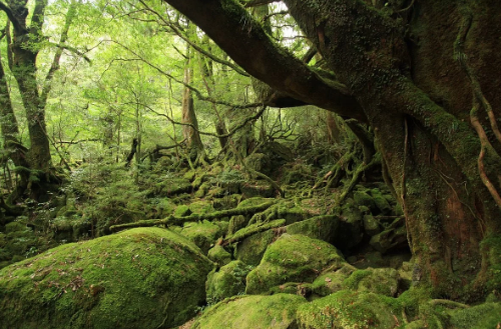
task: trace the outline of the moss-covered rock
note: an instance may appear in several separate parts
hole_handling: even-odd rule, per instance
[[[369,268],[368,269],[355,271],[343,282],[344,288],[352,290],[372,292],[377,294],[391,297],[395,296],[398,290],[400,279],[398,272],[394,269],[390,268],[379,268],[375,269]]]
[[[193,325],[192,329],[288,329],[295,328],[295,316],[297,308],[306,302],[304,298],[300,296],[288,294],[276,294],[271,296],[245,296],[232,298],[221,302],[206,311]]]
[[[334,242],[334,240],[339,224],[339,217],[326,215],[324,216],[318,216],[302,221],[294,223],[289,225],[285,228],[287,233],[292,234],[299,234],[307,236],[311,238],[322,240],[330,243]]]
[[[335,247],[323,241],[300,235],[283,234],[280,238],[268,247],[260,263],[247,277],[247,284],[246,293],[251,294],[267,293],[273,287],[289,282],[313,282],[318,275],[325,269],[330,267],[337,268],[341,267],[344,262],[343,258]]]
[[[343,251],[343,252],[348,251],[359,245],[363,238],[363,226],[362,213],[360,209],[352,203],[352,200],[347,202],[342,206],[342,211],[339,222],[339,227],[336,236],[334,245]]]
[[[212,262],[201,253],[200,249],[183,237],[171,231],[158,228],[139,228],[81,243],[66,244],[29,259],[0,270],[0,329],[61,328],[146,328],[169,327],[181,324],[194,315],[196,307],[205,301],[205,278],[213,266]]]
[[[209,221],[205,220],[204,221],[195,223],[194,222],[186,223],[180,233],[189,239],[193,242],[205,253],[206,253],[222,234],[221,230],[219,226]]]
[[[373,189],[369,191],[371,196],[375,204],[375,205],[379,211],[381,213],[384,215],[388,215],[392,213],[393,209],[393,208],[390,204],[387,199],[387,197],[382,194],[381,190],[377,189]],[[392,198],[391,195],[388,197]]]
[[[50,227],[54,234],[55,241],[73,242],[77,241],[84,236],[90,236],[91,230],[92,228],[91,223],[88,218],[76,215],[70,217],[60,216],[53,219],[50,223]]]
[[[353,196],[356,205],[360,206],[364,206],[368,207],[372,212],[376,209],[376,205],[373,199],[366,191],[358,190],[359,191],[354,191]]]
[[[245,278],[250,271],[251,267],[238,260],[229,263],[218,270],[213,270],[208,276],[206,286],[207,300],[209,304],[218,302],[226,298],[238,295],[244,293],[245,289]]]
[[[242,261],[247,264],[257,266],[260,262],[269,244],[271,244],[276,238],[276,233],[272,230],[268,230],[268,231],[257,233],[245,239],[241,242],[237,244],[235,251],[235,258]]]
[[[394,222],[387,227],[384,231],[371,237],[370,244],[373,248],[383,253],[394,250],[398,250],[408,248],[407,233],[403,218],[396,218]]]
[[[339,269],[330,271],[329,269],[323,273],[313,282],[312,287],[312,292],[319,296],[326,296],[336,292],[344,289],[344,282],[351,274],[354,270],[354,268],[348,264],[346,264]]]
[[[381,231],[380,225],[379,225],[378,221],[374,218],[372,214],[367,214],[363,216],[363,218],[364,230],[366,234],[370,235],[368,236],[373,236],[380,233]]]
[[[223,248],[220,244],[216,244],[214,247],[209,250],[207,255],[209,259],[210,259],[219,265],[222,266],[226,265],[231,262],[232,257],[230,253]]]
[[[318,299],[310,303],[302,304],[298,309],[297,316],[299,328],[304,329],[328,329],[337,328],[342,329],[375,328],[383,328],[387,329],[399,327],[403,322],[401,318],[401,312],[397,300],[372,293],[362,292],[356,292],[348,290],[342,290],[323,298]]]
[[[212,202],[207,201],[203,200],[205,201],[197,201],[190,203],[189,208],[192,214],[205,214],[210,213],[215,211],[211,203]]]

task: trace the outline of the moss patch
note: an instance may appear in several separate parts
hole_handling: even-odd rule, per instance
[[[212,271],[208,276],[206,284],[207,298],[208,304],[218,302],[226,298],[242,294],[245,290],[245,278],[250,271],[252,267],[248,266],[240,261],[234,261],[222,267],[218,270]]]
[[[0,328],[27,328],[156,328],[162,324],[167,327],[181,324],[193,316],[197,306],[205,301],[205,277],[212,268],[212,262],[202,254],[198,248],[186,239],[171,231],[158,228],[139,228],[81,243],[72,243],[55,248],[35,257],[2,269],[0,275]]]

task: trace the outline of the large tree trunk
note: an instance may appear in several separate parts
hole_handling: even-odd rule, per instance
[[[382,8],[383,12],[361,1],[347,0],[284,0],[293,16],[307,36],[316,46],[339,81],[315,75],[303,64],[278,50],[245,10],[234,1],[172,0],[168,2],[185,14],[203,29],[240,65],[250,73],[270,86],[295,98],[369,123],[373,129],[393,186],[405,211],[411,246],[419,267],[416,271],[421,280],[433,286],[438,295],[454,298],[474,298],[490,289],[499,289],[499,280],[492,280],[501,266],[499,260],[501,254],[499,181],[501,172],[500,141],[486,136],[496,135],[496,127],[483,118],[488,114],[495,119],[500,117],[501,96],[498,91],[501,84],[501,56],[498,50],[497,34],[491,31],[499,26],[501,5],[493,0],[455,2],[446,0],[423,0],[413,3],[413,8]],[[405,32],[406,16],[410,17],[410,31]]]

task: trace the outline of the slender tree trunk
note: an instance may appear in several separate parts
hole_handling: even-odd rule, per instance
[[[193,161],[203,156],[203,145],[198,130],[198,123],[195,111],[193,96],[189,88],[185,87],[183,91],[182,106],[182,123],[186,125],[183,126],[183,135],[186,141],[190,156]],[[184,83],[189,84],[193,81],[192,52],[187,45],[187,58],[184,73]]]

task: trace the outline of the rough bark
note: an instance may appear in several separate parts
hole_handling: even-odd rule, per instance
[[[486,282],[494,275],[490,268],[501,244],[491,242],[499,240],[501,222],[498,218],[499,210],[479,174],[479,168],[499,192],[500,157],[498,144],[481,159],[485,166],[479,167],[480,140],[470,123],[469,116],[473,96],[489,100],[490,107],[484,109],[498,119],[500,115],[501,96],[498,91],[501,84],[501,56],[497,50],[499,33],[491,33],[499,24],[501,5],[493,0],[453,2],[444,0],[417,2],[403,14],[402,8],[375,8],[361,1],[345,0],[284,0],[291,14],[339,80],[333,86],[302,63],[273,45],[262,29],[235,0],[169,0],[168,2],[195,22],[243,68],[275,89],[302,101],[351,117],[366,121],[372,128],[388,174],[388,179],[404,208],[413,252],[416,256],[423,280],[433,286],[438,295],[456,298],[475,298],[485,292]],[[454,58],[456,44],[461,59],[471,54],[467,64],[475,74],[481,93],[475,92],[474,80]],[[466,29],[465,19],[470,15],[473,22]],[[484,120],[485,129],[491,132],[488,121]]]

